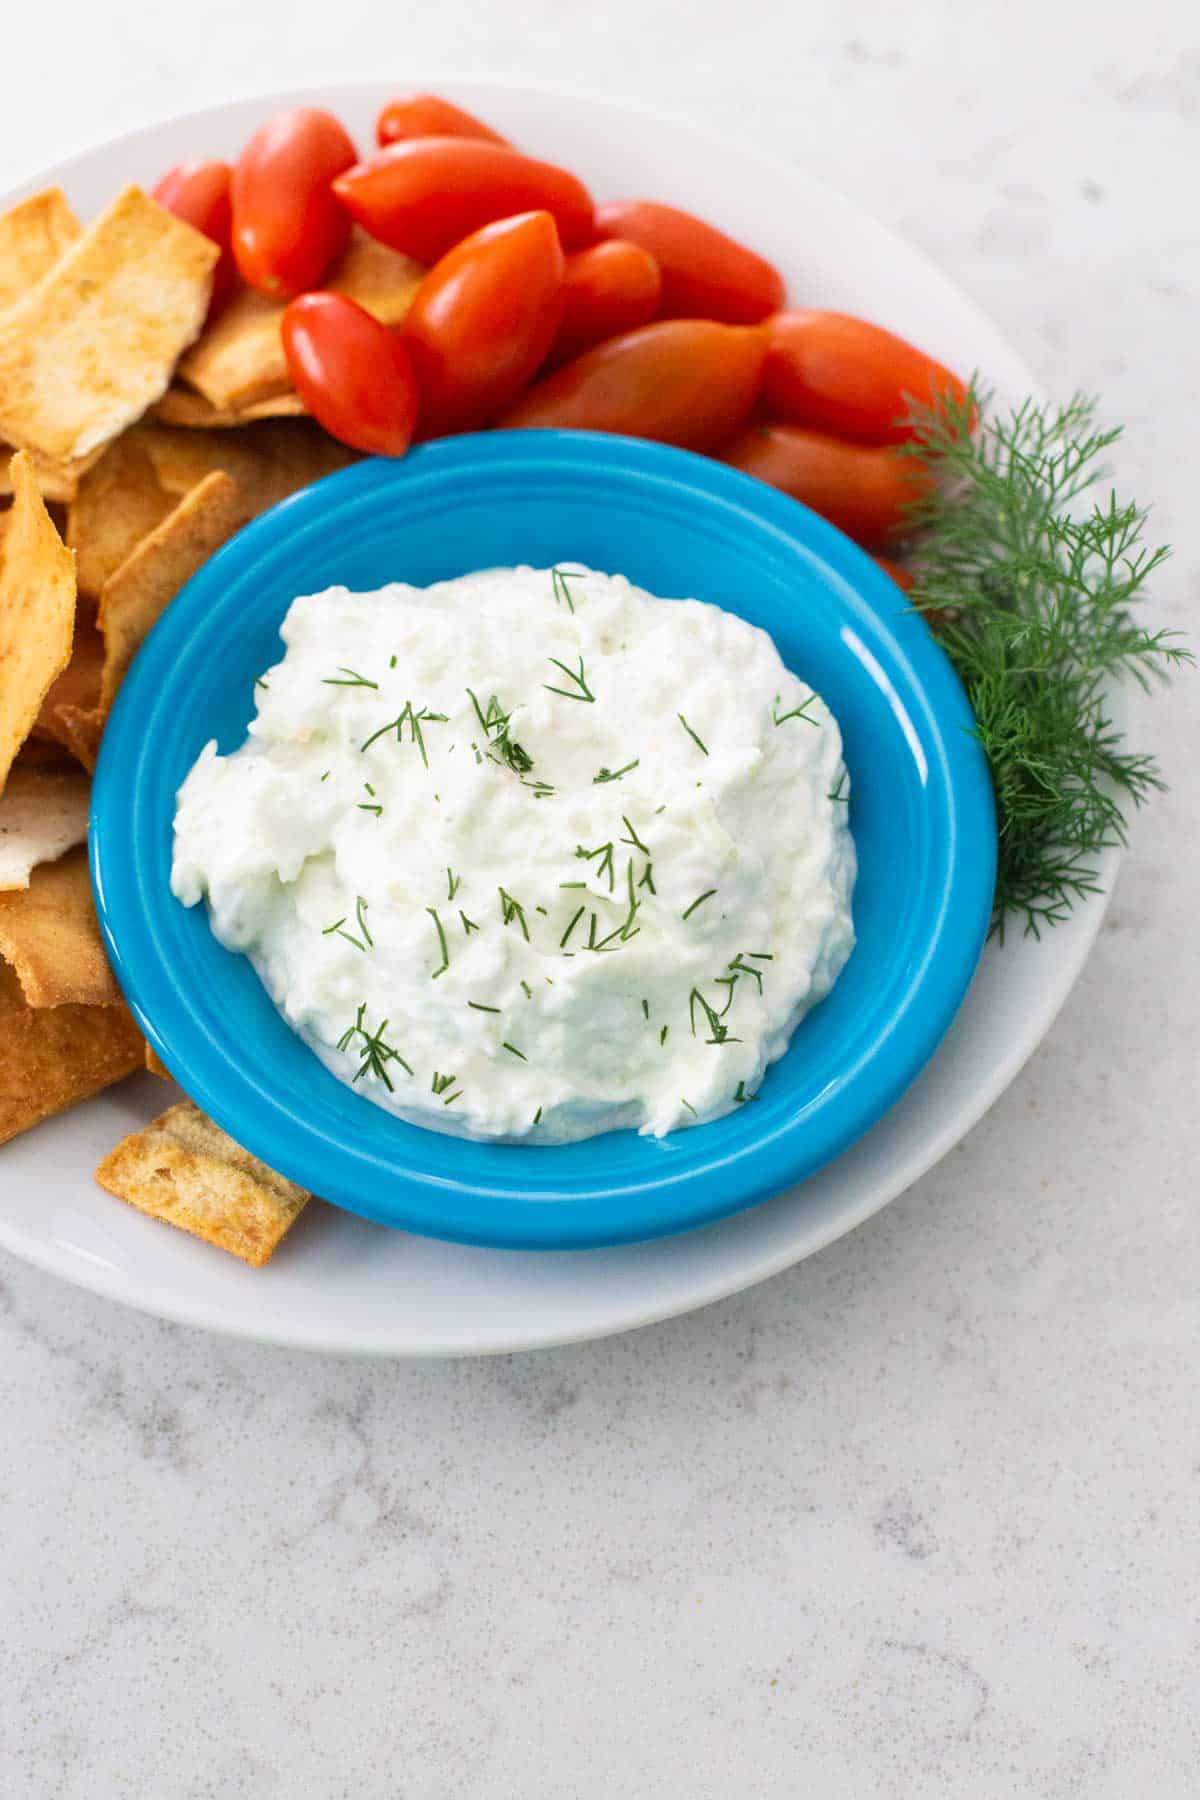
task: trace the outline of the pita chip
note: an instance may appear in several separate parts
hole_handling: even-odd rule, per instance
[[[110,444],[94,467],[84,475],[67,510],[66,543],[76,552],[76,576],[80,594],[97,600],[106,581],[172,509],[174,499],[162,486],[146,446],[144,427],[133,427]]]
[[[73,554],[63,544],[43,502],[29,459],[18,453],[10,463],[15,498],[0,551],[0,794],[17,751],[34,725],[48,689],[70,660],[76,600]]]
[[[14,972],[0,963],[0,1096],[0,1144],[128,1076],[141,1066],[143,1040],[124,1004],[97,1006],[67,1004],[53,1008],[33,1009],[26,1003]]]
[[[246,518],[236,481],[219,469],[197,484],[104,583],[98,619],[105,649],[100,705],[107,710],[136,652],[171,599]]]
[[[52,187],[32,196],[0,216],[0,313],[10,307],[47,273],[81,234],[82,228],[60,187]]]
[[[218,247],[194,228],[170,214],[134,186],[123,191],[34,287],[0,317],[0,438],[56,461],[68,464],[119,434],[165,392],[179,354],[197,337],[206,316]]]
[[[100,741],[107,718],[107,709],[98,704],[93,707],[61,704],[55,708],[55,723],[59,733],[58,740],[89,773],[95,773]]]
[[[68,463],[62,463],[27,452],[44,501],[56,503],[67,503],[74,498],[81,478],[99,457],[101,451],[97,450]],[[13,452],[9,445],[0,444],[0,496],[11,495],[13,491],[10,473],[10,465]]]
[[[151,417],[161,424],[203,430],[236,428],[266,418],[305,416],[306,409],[298,394],[290,390],[254,403],[240,410],[216,407],[198,392],[179,384],[169,388],[162,398],[151,410]]]
[[[14,968],[27,1004],[36,1008],[69,1004],[104,1005],[119,1003],[121,995],[106,958],[93,906],[86,849],[77,847],[57,861],[44,863],[33,870],[27,888],[0,894],[0,953]]]
[[[99,705],[104,642],[94,627],[77,619],[71,658],[67,666],[51,685],[41,707],[26,749],[34,738],[59,745],[68,750],[72,750],[59,717],[60,708],[90,709]]]
[[[90,791],[88,777],[80,770],[56,770],[17,766],[12,770],[0,803],[0,892],[28,888],[33,870],[40,864],[51,862],[86,840]]]
[[[292,392],[279,327],[287,304],[266,298],[252,289],[243,289],[218,313],[179,364],[179,376],[219,410],[238,410]],[[348,295],[388,326],[397,324],[405,316],[425,271],[420,264],[378,242],[356,227],[344,256],[323,285],[326,289]]]
[[[143,1130],[125,1139],[102,1161],[95,1174],[100,1185],[116,1197],[260,1268],[266,1263],[311,1196],[300,1187],[278,1175],[241,1148],[189,1101],[168,1109]]]

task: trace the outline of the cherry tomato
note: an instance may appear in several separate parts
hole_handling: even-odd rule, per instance
[[[553,217],[546,211],[526,213],[488,225],[456,245],[425,276],[403,321],[402,332],[414,366],[421,396],[423,437],[476,428],[489,422],[518,396],[543,362],[561,319],[564,259]]]
[[[435,136],[475,139],[506,145],[508,141],[472,115],[444,98],[429,94],[413,94],[393,100],[380,113],[376,127],[377,142],[381,146],[410,139]]]
[[[657,316],[661,294],[661,277],[655,259],[637,245],[614,238],[573,254],[566,260],[563,319],[551,349],[551,363],[557,366],[605,339],[646,324]]]
[[[967,387],[950,371],[886,329],[841,313],[822,311],[782,312],[768,322],[768,351],[762,395],[770,409],[791,421],[859,441],[878,444],[903,442],[914,434],[903,422],[912,400],[927,403],[949,397],[959,405],[967,399]]]
[[[589,239],[594,209],[586,189],[567,171],[526,157],[502,144],[442,136],[398,142],[344,172],[334,183],[334,191],[351,216],[377,239],[426,263],[432,263],[468,234],[498,219],[533,210],[547,210],[555,219],[563,245],[570,249]]]
[[[357,153],[351,139],[331,113],[309,108],[298,108],[275,117],[252,136],[235,165],[232,178],[233,250],[242,277],[253,287],[272,297],[287,297],[315,287],[349,240],[350,222],[330,191],[333,179],[355,162]]]
[[[659,264],[662,278],[662,315],[669,317],[699,317],[745,324],[757,323],[782,306],[785,292],[782,278],[770,263],[711,225],[676,208],[654,202],[633,200],[610,203],[597,209],[594,226],[601,237],[628,239],[650,253]]]
[[[293,300],[282,317],[281,332],[289,373],[295,389],[313,415],[335,438],[365,453],[396,457],[404,454],[412,438],[419,407],[417,384],[408,353],[398,337],[350,298],[330,292],[312,292]]]
[[[231,169],[229,164],[221,161],[188,160],[176,165],[163,176],[153,190],[153,198],[169,212],[193,226],[221,248],[221,256],[214,269],[210,313],[218,309],[230,295],[238,279],[231,247],[232,216],[230,192]]]
[[[708,321],[660,321],[606,341],[537,383],[500,421],[508,427],[560,427],[614,432],[660,440],[696,450],[708,450],[724,442],[745,419],[755,399],[766,349],[760,331]]]
[[[928,490],[932,480],[924,466],[887,448],[856,445],[797,426],[753,423],[723,449],[721,460],[782,490],[813,509],[866,547],[886,543],[905,523],[904,505]]]
[[[914,583],[914,577],[910,571],[895,561],[884,556],[877,556],[872,558],[877,564],[905,594],[912,590]]]

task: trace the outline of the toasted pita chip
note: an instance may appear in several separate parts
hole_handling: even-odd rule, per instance
[[[170,1081],[174,1079],[170,1072],[150,1043],[147,1041],[144,1046],[145,1054],[144,1058],[146,1071],[161,1079]]]
[[[54,187],[43,191],[22,202],[0,217],[0,311],[7,309],[48,272],[81,234],[82,228],[60,188]]]
[[[90,787],[86,774],[79,770],[60,772],[27,767],[13,768],[0,802],[0,892],[27,889],[35,866],[55,860],[86,840]]]
[[[140,1132],[131,1135],[110,1152],[95,1172],[98,1183],[114,1196],[258,1267],[264,1266],[311,1196],[243,1150],[189,1101],[170,1108]]]
[[[59,740],[89,773],[95,773],[100,741],[108,714],[108,709],[100,705],[91,708],[62,704],[55,708],[55,722],[60,734]]]
[[[235,428],[266,418],[305,416],[306,409],[298,394],[288,391],[259,401],[241,410],[216,407],[198,392],[181,385],[173,385],[151,410],[151,417],[162,424],[193,429],[209,430]]]
[[[71,657],[67,666],[52,684],[45,697],[26,748],[36,739],[58,745],[73,753],[73,746],[59,717],[61,707],[89,710],[99,705],[104,643],[97,630],[77,618]]]
[[[65,548],[43,502],[28,458],[18,453],[10,464],[15,496],[0,554],[0,794],[16,753],[33,726],[50,685],[67,664],[71,653],[76,598],[73,554]]]
[[[124,1005],[89,1006],[69,1004],[47,1009],[32,1009],[24,999],[14,972],[0,963],[0,1144],[6,1143],[23,1131],[110,1086],[141,1067],[143,1039]]]
[[[205,477],[141,543],[107,581],[101,595],[99,623],[105,647],[100,706],[108,708],[138,648],[173,596],[243,521],[246,515],[236,482],[219,469]]]
[[[185,495],[215,467],[224,469],[238,484],[247,519],[320,478],[357,460],[357,455],[309,420],[259,422],[236,431],[189,432],[159,427],[142,427],[161,484],[173,494]]]
[[[68,510],[66,541],[76,552],[76,574],[80,594],[98,599],[105,582],[174,506],[173,498],[162,486],[146,446],[144,428],[133,427],[110,444],[95,466],[82,478]]]
[[[120,1002],[120,992],[107,961],[95,916],[85,848],[73,849],[59,860],[35,868],[26,889],[0,894],[0,954],[13,966],[28,1004],[36,1008],[73,1004],[106,1005]]]
[[[270,300],[251,289],[243,289],[220,311],[179,365],[178,375],[219,409],[239,411],[264,400],[290,393],[291,387],[279,329],[286,303]],[[425,269],[406,255],[391,250],[356,227],[346,252],[324,287],[348,295],[388,326],[397,324],[406,314]]]
[[[0,437],[59,462],[69,462],[112,439],[164,393],[180,352],[198,335],[207,310],[217,246],[189,225],[170,214],[134,186],[125,190],[32,290],[0,317]]]
[[[47,502],[68,503],[75,497],[81,477],[91,468],[102,453],[101,448],[69,463],[60,463],[27,451],[43,498]],[[11,446],[0,444],[0,497],[12,494],[10,465],[13,452]]]

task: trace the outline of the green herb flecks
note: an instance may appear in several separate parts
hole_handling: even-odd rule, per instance
[[[937,488],[907,510],[916,537],[912,603],[928,620],[963,683],[975,714],[975,732],[989,763],[998,815],[998,866],[991,928],[1000,935],[1013,919],[1033,934],[1064,919],[1076,902],[1098,890],[1098,856],[1126,839],[1128,807],[1142,804],[1162,783],[1154,757],[1130,750],[1109,716],[1109,691],[1125,676],[1148,688],[1153,678],[1192,658],[1173,632],[1144,628],[1132,611],[1169,552],[1143,543],[1147,512],[1130,502],[1095,495],[1106,455],[1122,434],[1096,425],[1096,401],[1079,395],[1064,407],[1041,407],[1029,399],[1006,415],[993,412],[988,395],[973,391],[964,401],[914,411],[915,441],[900,453],[920,458],[937,478]],[[974,434],[969,427],[977,408],[984,423]]]
[[[742,1041],[730,1033],[721,1016],[712,1006],[698,987],[693,987],[689,999],[689,1014],[692,1036],[698,1036],[696,1018],[698,1009],[705,1020],[711,1035],[704,1041],[708,1044],[718,1046]]]
[[[511,1054],[524,1062],[528,1061],[527,1056],[516,1046],[506,1041],[502,1044],[502,1048]]]
[[[828,793],[827,798],[832,802],[849,805],[850,795],[844,791],[847,775],[844,767],[839,773],[838,779],[835,789]]]
[[[352,1080],[356,1083],[369,1073],[380,1079],[389,1091],[394,1091],[387,1065],[392,1062],[398,1063],[411,1077],[413,1073],[412,1067],[386,1039],[388,1020],[384,1019],[372,1033],[364,1023],[368,1003],[364,1002],[359,1006],[354,1024],[347,1028],[337,1045],[339,1051],[347,1051],[357,1042],[357,1049],[363,1060]]]
[[[706,891],[696,898],[681,915],[682,920],[688,919],[699,907],[716,894],[717,890],[713,889]]]
[[[487,1004],[468,1000],[467,1005],[472,1009],[491,1014],[499,1015],[502,1012],[500,1008]]]
[[[819,728],[819,722],[810,716],[808,710],[819,698],[813,691],[802,704],[780,715],[778,708],[782,700],[778,694],[775,698],[773,716],[774,726],[779,727],[793,719],[802,721]]]
[[[706,745],[681,712],[676,715],[679,721],[687,733],[704,755],[708,757],[710,753]]]
[[[371,689],[378,691],[378,684],[354,670],[344,667],[340,667],[338,676],[327,678],[323,678],[322,685],[331,685],[349,687],[359,687]]]
[[[646,998],[642,998],[640,1003],[644,1018],[648,1023],[650,1019],[650,1009],[649,1002]]]
[[[595,697],[588,686],[583,658],[580,654],[578,672],[572,670],[557,658],[551,656],[548,660],[561,671],[566,678],[575,685],[570,690],[547,684],[543,684],[546,690],[564,697],[584,703],[595,703]]]
[[[543,1107],[539,1106],[532,1120],[532,1125],[536,1127],[541,1121],[543,1111]]]
[[[622,815],[622,822],[626,828],[627,835],[619,841],[627,843],[648,857],[652,854],[649,849],[638,836],[633,825],[627,816]]]
[[[586,577],[580,572],[567,571],[556,565],[551,571],[553,595],[556,603],[565,603],[571,613],[575,612],[574,602],[568,583],[573,580],[582,580]]]
[[[518,924],[525,941],[529,943],[529,933],[524,908],[521,903],[515,899],[501,886],[498,890],[501,904],[502,922],[506,927],[514,922]]]
[[[361,896],[358,896],[356,906],[356,923],[360,935],[356,937],[344,928],[347,919],[343,917],[323,929],[322,935],[339,935],[364,954],[368,948],[373,946],[373,940],[367,925],[365,915],[368,902]]]
[[[559,949],[564,951],[575,928],[587,908],[581,904],[572,916],[560,940]]]
[[[482,707],[474,692],[468,687],[467,692],[480,725],[499,761],[522,777],[534,768],[533,759],[520,744],[512,738],[510,729],[512,714],[504,711],[495,695],[491,695],[486,710]],[[545,784],[532,784],[539,787]]]
[[[610,894],[613,890],[615,885],[614,842],[610,842],[590,850],[581,845],[577,845],[575,851],[575,859],[592,860],[599,859],[596,874],[597,881],[601,880],[607,875]]]
[[[734,1095],[735,1104],[743,1104],[756,1101],[760,1098],[757,1092],[749,1094],[745,1091],[745,1080],[739,1082]]]
[[[606,767],[602,767],[593,779],[593,785],[599,785],[619,780],[625,775],[640,765],[640,759],[634,759],[617,770],[610,770]]]
[[[691,1113],[693,1117],[698,1119],[699,1115],[693,1105],[685,1098],[681,1098],[681,1104]]]
[[[440,966],[432,973],[431,979],[437,979],[451,967],[447,937],[436,908],[428,907],[426,911],[433,921],[436,931],[442,959]]]
[[[446,870],[448,883],[448,900],[452,902],[462,885],[461,878],[457,877],[448,865]]]
[[[431,1087],[434,1095],[439,1097],[454,1085],[456,1078],[454,1074],[441,1074],[435,1070],[432,1079]]]
[[[460,909],[459,915],[464,931],[464,935],[468,936],[473,932],[478,932],[481,928],[477,923],[472,920]]]
[[[365,752],[380,739],[394,731],[397,744],[402,743],[405,724],[409,727],[410,739],[418,749],[423,765],[428,769],[429,761],[423,733],[423,725],[448,722],[448,716],[425,708],[415,709],[409,700],[399,715],[370,735],[360,747],[361,752]]]

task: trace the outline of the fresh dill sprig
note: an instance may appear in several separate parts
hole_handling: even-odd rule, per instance
[[[624,837],[619,841],[627,843],[648,857],[652,854],[649,849],[639,838],[628,816],[622,815],[622,822],[625,826],[628,836]]]
[[[322,935],[334,934],[343,938],[364,954],[368,948],[373,946],[373,940],[367,925],[365,915],[367,903],[363,896],[357,896],[356,921],[361,936],[357,938],[343,928],[347,922],[345,916],[323,929]]]
[[[676,716],[687,733],[706,757],[710,755],[708,748],[680,711]]]
[[[359,1006],[354,1024],[347,1028],[337,1045],[338,1051],[347,1051],[357,1038],[363,1060],[352,1081],[356,1083],[369,1072],[382,1081],[389,1091],[395,1091],[387,1070],[387,1063],[395,1061],[412,1077],[413,1069],[395,1047],[387,1043],[385,1035],[389,1020],[384,1019],[373,1033],[368,1031],[364,1023],[367,1002]]]
[[[565,949],[577,923],[583,915],[586,909],[584,905],[580,905],[578,909],[572,916],[560,940],[560,949]]]
[[[463,925],[464,935],[469,937],[470,933],[480,931],[481,927],[467,916],[460,908],[460,919]]]
[[[361,687],[378,690],[378,684],[354,670],[343,666],[339,666],[339,674],[334,677],[322,679],[322,685],[333,685],[351,687]]]
[[[433,920],[437,934],[442,960],[440,965],[433,973],[430,979],[437,979],[450,968],[450,960],[448,943],[444,927],[435,908],[427,907],[426,911]]]
[[[693,987],[689,999],[689,1015],[692,1035],[697,1036],[696,1015],[698,1007],[702,1014],[711,1034],[705,1041],[707,1044],[720,1046],[729,1043],[736,1043],[742,1041],[731,1035],[721,1016],[711,1005],[698,987]]]
[[[518,1047],[506,1041],[504,1041],[501,1047],[522,1061],[529,1061],[526,1056]]]
[[[610,841],[605,844],[590,850],[581,845],[576,846],[575,855],[576,859],[591,860],[600,858],[596,873],[597,882],[607,874],[610,894],[615,886],[614,843]]]
[[[448,865],[446,870],[448,881],[448,900],[452,902],[462,885],[461,878],[457,877]]]
[[[1193,658],[1172,632],[1144,628],[1131,610],[1170,552],[1143,543],[1146,510],[1097,490],[1107,453],[1122,433],[1097,425],[1095,400],[1081,395],[1057,408],[1026,401],[1006,415],[992,412],[989,396],[974,390],[962,401],[913,411],[916,439],[903,450],[931,467],[938,486],[908,507],[908,524],[916,535],[912,604],[927,616],[967,692],[990,769],[997,807],[998,861],[992,927],[999,936],[1014,919],[1033,935],[1065,918],[1074,904],[1099,888],[1098,856],[1126,840],[1128,805],[1138,806],[1163,785],[1154,757],[1130,750],[1109,716],[1109,692],[1124,677],[1150,688],[1151,678]],[[983,426],[971,434],[977,410]]]
[[[554,686],[550,684],[543,684],[547,691],[581,702],[594,703],[595,697],[587,683],[584,661],[581,653],[578,672],[572,670],[557,658],[549,657],[552,664],[562,671],[563,675],[576,686],[574,691]]]
[[[593,785],[599,785],[619,780],[626,774],[639,766],[640,759],[634,759],[615,771],[602,766],[598,773],[593,778]]]
[[[472,1001],[468,1001],[467,1004],[469,1008],[483,1012],[499,1015],[502,1009],[488,1004]]]
[[[738,1084],[734,1097],[735,1104],[742,1104],[756,1101],[760,1098],[758,1093],[748,1094],[745,1090],[745,1081],[741,1080]]]
[[[844,785],[846,778],[846,772],[844,768],[839,772],[837,784],[834,790],[828,793],[827,798],[832,802],[849,805],[849,795],[843,792]]]
[[[435,1070],[432,1077],[431,1090],[435,1096],[441,1096],[453,1085],[457,1077],[453,1074],[441,1074]]]

